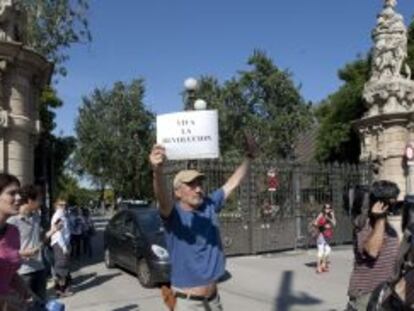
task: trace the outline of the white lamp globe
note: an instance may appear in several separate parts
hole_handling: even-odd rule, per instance
[[[198,84],[197,80],[191,77],[189,78],[187,78],[184,82],[184,86],[186,90],[191,91],[195,91],[197,89],[198,85]]]
[[[201,99],[197,99],[196,101],[195,99],[194,105],[194,109],[197,110],[205,110],[207,108],[207,104],[205,100]]]

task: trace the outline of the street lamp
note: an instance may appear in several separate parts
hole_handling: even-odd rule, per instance
[[[205,100],[196,98],[196,94],[199,87],[198,81],[191,77],[187,78],[184,82],[185,93],[184,102],[184,110],[188,111],[189,110],[204,110],[207,108],[207,104]]]
[[[193,107],[196,98],[196,94],[195,94],[198,88],[198,84],[197,80],[191,77],[187,78],[184,82],[185,93],[185,97],[184,110],[193,110],[194,106]]]
[[[197,110],[206,110],[207,106],[207,104],[205,100],[201,99],[196,99],[194,103],[194,109]]]
[[[184,82],[185,93],[184,96],[184,110],[188,111],[193,110],[204,110],[207,108],[207,104],[205,100],[196,98],[196,94],[198,90],[199,86],[198,82],[195,78],[189,77]],[[198,160],[188,160],[186,165],[188,169],[196,169],[199,165]]]

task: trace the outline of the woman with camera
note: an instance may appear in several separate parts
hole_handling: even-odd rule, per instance
[[[335,214],[330,204],[328,203],[323,205],[322,211],[318,215],[313,223],[317,230],[317,243],[318,255],[317,262],[316,273],[329,272],[329,255],[331,251],[331,248],[329,244],[333,236],[333,228],[336,224]]]

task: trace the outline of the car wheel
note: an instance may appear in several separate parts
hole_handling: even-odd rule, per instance
[[[142,259],[138,260],[137,265],[137,270],[136,272],[138,280],[143,287],[147,288],[151,288],[155,286],[154,282],[153,281],[152,273],[149,266],[147,262],[143,257]]]
[[[112,256],[110,252],[109,248],[105,248],[104,255],[104,261],[106,268],[110,269],[115,267],[114,260],[113,262]]]

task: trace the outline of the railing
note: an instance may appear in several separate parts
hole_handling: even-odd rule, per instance
[[[371,174],[368,165],[338,165],[304,164],[279,161],[253,163],[249,175],[244,180],[241,185],[227,201],[221,216],[221,232],[224,249],[228,255],[243,254],[252,254],[312,246],[314,242],[309,229],[309,225],[320,210],[323,203],[330,202],[334,208],[337,220],[333,242],[337,244],[350,243],[352,239],[352,229],[349,217],[344,204],[344,197],[352,186],[358,184],[369,184],[371,180]],[[207,193],[221,186],[239,164],[234,161],[204,160],[196,162],[196,167],[206,175],[204,186]],[[172,177],[181,169],[187,168],[187,162],[170,162],[167,167],[166,172],[169,179],[168,185],[172,185]],[[272,167],[276,170],[279,186],[275,192],[268,191],[267,173]]]

